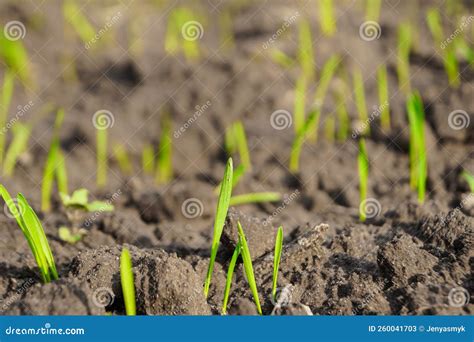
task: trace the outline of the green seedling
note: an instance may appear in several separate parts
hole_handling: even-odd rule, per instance
[[[307,137],[310,130],[318,120],[320,112],[318,110],[314,110],[308,117],[308,118],[297,134],[294,140],[292,145],[290,157],[289,168],[292,173],[297,173],[299,170],[299,161],[302,147]]]
[[[370,125],[366,124],[369,123],[369,118],[366,104],[364,84],[362,73],[360,69],[355,69],[353,73],[353,83],[355,100],[360,122],[364,123],[364,127],[366,127],[365,131],[359,133],[363,134],[361,135],[370,134]]]
[[[368,21],[374,21],[378,22],[380,15],[380,13],[382,2],[381,0],[366,0],[366,4],[365,19]]]
[[[66,212],[68,219],[71,223],[72,227],[71,228],[64,226],[60,227],[58,233],[61,240],[71,244],[74,244],[78,242],[87,234],[87,230],[80,227],[84,213],[91,212],[108,212],[114,210],[114,206],[108,202],[96,201],[89,202],[89,190],[82,188],[75,191],[70,195],[64,193],[60,193],[61,200],[64,207],[67,209]]]
[[[410,52],[412,44],[412,29],[410,23],[402,23],[398,28],[397,56],[397,72],[398,78],[399,88],[404,94],[408,94],[411,90],[410,75],[410,69],[409,62]]]
[[[277,64],[286,69],[288,69],[292,67],[296,64],[296,61],[281,50],[275,48],[270,51],[270,58]]]
[[[13,138],[8,149],[6,153],[3,167],[3,171],[4,175],[8,177],[12,176],[14,169],[18,159],[23,152],[26,151],[28,143],[32,130],[32,126],[27,124],[17,123],[12,127],[13,134]]]
[[[51,196],[53,188],[55,176],[57,181],[59,193],[68,193],[67,184],[66,168],[65,167],[64,158],[60,149],[60,142],[59,135],[64,117],[64,109],[59,109],[57,113],[53,131],[53,136],[47,158],[44,170],[42,184],[41,194],[42,202],[42,211],[49,212],[51,208]]]
[[[449,85],[456,88],[460,85],[459,72],[459,67],[458,62],[455,51],[455,44],[443,44],[444,34],[442,25],[441,16],[437,8],[430,8],[427,12],[426,16],[426,20],[432,36],[436,46],[436,51],[442,55],[445,70],[448,76]],[[444,49],[441,49],[441,46],[444,46]]]
[[[327,36],[332,36],[337,30],[336,24],[336,20],[334,14],[334,8],[332,0],[320,0],[319,3],[320,23],[323,34]]]
[[[346,88],[344,84],[335,93],[336,112],[338,120],[337,140],[341,142],[345,141],[349,135],[350,125],[350,119],[347,111],[346,102],[345,90]]]
[[[61,226],[58,231],[58,235],[61,240],[70,244],[73,245],[77,243],[82,240],[85,235],[88,234],[86,230],[81,228],[76,231],[67,227],[63,226]]]
[[[335,54],[328,59],[324,65],[321,71],[321,76],[318,85],[317,84],[314,100],[314,105],[315,109],[321,111],[331,80],[332,80],[341,60],[339,56]],[[317,136],[319,121],[320,114],[317,115],[318,119],[313,127],[310,131],[309,140],[313,142],[317,142]]]
[[[80,38],[84,44],[93,41],[96,33],[96,31],[87,18],[82,14],[81,9],[78,5],[75,0],[65,0],[63,6],[63,14],[65,19],[72,27],[76,33]]]
[[[129,175],[133,173],[133,167],[127,152],[123,145],[120,144],[115,146],[114,151],[114,155],[118,163],[120,169],[125,175]]]
[[[474,193],[474,176],[470,174],[466,171],[463,171],[461,174],[461,176],[465,179],[469,186],[471,193]]]
[[[361,208],[359,217],[361,222],[366,222],[366,209],[364,204],[367,198],[368,187],[369,165],[369,161],[367,152],[366,147],[365,139],[361,138],[359,141],[358,165],[359,177],[359,189]]]
[[[222,310],[222,315],[226,315],[227,311],[227,307],[228,301],[229,296],[232,283],[233,275],[235,267],[237,260],[240,255],[241,251],[241,246],[239,241],[236,246],[233,253],[231,260],[229,264],[228,269],[226,280],[226,284],[225,288],[224,295]]]
[[[14,201],[3,185],[0,185],[0,194],[7,206],[11,214],[15,218],[27,241],[40,271],[41,278],[44,283],[48,283],[59,278],[52,253],[48,241],[41,223],[38,218],[35,212],[30,206],[24,196],[20,193]]]
[[[281,201],[282,197],[281,193],[275,192],[262,192],[260,193],[253,193],[238,195],[231,197],[230,202],[230,206],[234,206],[255,203],[276,202]]]
[[[60,193],[61,200],[64,207],[71,209],[78,209],[87,212],[99,212],[114,211],[114,206],[108,202],[100,201],[95,201],[89,202],[89,190],[82,188],[77,190],[76,190],[70,195],[64,193]]]
[[[9,71],[17,75],[18,78],[22,81],[24,85],[34,87],[31,70],[31,65],[28,56],[27,52],[23,44],[21,39],[16,40],[10,39],[5,36],[4,29],[0,33],[0,57],[4,62],[8,68]]]
[[[389,95],[387,79],[387,71],[385,65],[381,65],[377,70],[377,76],[378,94],[380,107],[381,111],[380,116],[380,120],[382,129],[386,132],[390,130],[391,124],[389,102]]]
[[[222,233],[227,215],[228,209],[230,205],[230,201],[232,190],[233,168],[232,158],[229,158],[227,162],[221,187],[216,210],[216,215],[214,223],[214,229],[213,236],[210,259],[206,278],[204,286],[204,294],[207,299],[215,261]]]
[[[233,190],[238,183],[245,172],[245,168],[242,164],[240,165],[234,169],[233,173],[232,184],[232,185]],[[221,183],[219,183],[219,185],[214,189],[214,193],[217,195],[219,194],[221,187]]]
[[[237,152],[239,153],[240,161],[246,171],[250,171],[252,167],[250,159],[250,155],[248,147],[247,139],[244,127],[241,121],[238,121],[233,124],[226,130],[225,143],[226,149],[229,156]]]
[[[313,48],[313,41],[311,32],[311,28],[309,23],[307,19],[303,19],[299,21],[299,37],[297,59],[303,75],[310,81],[315,77],[314,57]]]
[[[204,33],[202,25],[203,19],[198,17],[192,10],[184,7],[178,7],[171,12],[169,17],[167,30],[165,40],[165,50],[171,54],[176,54],[180,52],[183,52],[187,59],[191,61],[196,60],[201,55],[199,44],[199,40]]]
[[[14,89],[14,81],[15,77],[13,72],[7,70],[7,71],[4,75],[3,84],[1,93],[0,114],[0,128],[2,131],[0,135],[0,167],[3,163],[4,154],[6,143],[6,127],[8,116],[8,112],[9,110]]]
[[[262,315],[262,311],[261,307],[256,283],[253,269],[252,258],[250,252],[245,235],[240,222],[238,222],[239,240],[241,247],[241,253],[245,272],[248,283],[250,288],[259,314]]]
[[[136,316],[136,304],[135,291],[134,278],[130,253],[128,249],[124,248],[121,255],[120,262],[120,271],[122,291],[123,294],[126,313],[127,316]]]
[[[295,88],[295,100],[294,107],[293,118],[295,133],[299,131],[304,124],[305,119],[306,103],[306,95],[308,83],[306,75],[301,75],[298,79]]]
[[[407,111],[409,120],[410,138],[409,152],[410,158],[410,185],[412,189],[418,189],[418,199],[420,203],[423,203],[425,198],[427,171],[427,161],[425,141],[424,122],[424,107],[420,96],[417,91],[408,96],[407,105]]]
[[[162,121],[161,136],[160,143],[158,149],[157,165],[156,174],[156,182],[159,184],[165,184],[171,181],[173,177],[172,154],[172,131],[171,120],[167,114],[163,116]]]
[[[155,165],[155,153],[152,145],[150,144],[146,144],[143,149],[142,154],[142,168],[144,172],[150,175],[154,173],[153,172]]]
[[[278,275],[281,258],[283,243],[283,228],[281,225],[278,229],[276,238],[275,243],[274,256],[273,271],[272,294],[273,300],[276,302],[277,285],[278,281]]]

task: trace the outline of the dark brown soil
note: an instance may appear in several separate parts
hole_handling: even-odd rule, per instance
[[[0,310],[1,314],[76,315],[124,314],[119,271],[120,250],[124,245],[131,250],[139,315],[203,315],[220,313],[228,263],[237,239],[236,222],[240,220],[248,238],[264,314],[367,315],[375,314],[416,315],[466,315],[474,313],[472,264],[474,260],[474,206],[464,200],[470,190],[460,174],[463,169],[474,175],[474,71],[461,63],[461,87],[450,89],[440,56],[434,53],[432,40],[425,24],[419,26],[419,45],[410,58],[412,88],[420,90],[425,106],[429,170],[426,202],[421,206],[409,185],[409,135],[404,95],[397,91],[396,62],[396,26],[413,15],[422,24],[425,9],[437,2],[423,1],[418,14],[407,1],[385,1],[380,21],[382,37],[367,43],[357,34],[364,17],[360,2],[342,2],[337,5],[338,33],[330,38],[321,35],[315,1],[257,1],[237,2],[203,1],[202,6],[209,15],[202,41],[203,55],[199,61],[189,62],[184,57],[165,54],[163,43],[170,2],[157,9],[152,1],[107,8],[110,12],[119,11],[122,15],[105,47],[91,51],[65,35],[58,1],[46,1],[37,6],[28,1],[1,1],[0,10],[1,23],[20,19],[28,29],[24,42],[29,51],[38,87],[27,92],[17,88],[12,108],[33,101],[34,105],[21,120],[38,116],[42,105],[51,100],[67,112],[60,143],[66,154],[71,189],[88,188],[95,199],[113,199],[116,211],[83,218],[87,235],[74,246],[59,240],[58,227],[71,224],[56,195],[52,213],[40,212],[41,177],[51,137],[54,112],[48,113],[36,124],[28,150],[12,178],[0,178],[10,193],[23,192],[41,217],[60,272],[60,280],[46,285],[40,284],[31,251],[15,221],[4,215],[0,215]],[[276,131],[270,123],[270,115],[278,109],[293,111],[294,85],[300,73],[297,67],[285,69],[273,62],[262,45],[280,28],[285,19],[296,12],[311,19],[318,72],[327,57],[339,52],[348,68],[357,64],[364,73],[368,109],[378,105],[375,69],[382,61],[388,65],[392,129],[389,133],[381,132],[375,119],[367,145],[370,161],[369,196],[381,204],[378,214],[362,224],[359,220],[359,200],[356,140],[335,143],[325,140],[322,127],[335,106],[330,95],[324,105],[318,143],[307,143],[302,151],[300,173],[293,177],[287,168],[294,127]],[[203,285],[208,265],[216,203],[215,188],[223,174],[226,158],[223,146],[224,130],[231,122],[241,119],[247,131],[253,170],[244,176],[234,191],[235,195],[256,191],[278,191],[286,195],[281,203],[232,207],[225,227],[208,299],[203,296]],[[173,138],[175,180],[160,187],[140,167],[141,150],[146,143],[159,144],[160,114],[165,108],[171,113],[175,133],[207,102],[207,109],[186,130]],[[95,183],[95,133],[91,115],[103,108],[113,113],[115,122],[110,131],[110,144],[123,143],[131,157],[135,168],[132,176],[123,175],[111,155],[107,189],[97,190]],[[229,314],[257,314],[240,262],[238,263],[229,303]],[[279,225],[284,227],[284,246],[278,282],[281,301],[275,304],[271,296],[274,238]],[[219,43],[219,32],[214,15],[228,9],[234,16],[235,47],[225,50]],[[297,22],[273,44],[293,57],[297,54]],[[461,109],[469,115],[471,124],[459,131],[448,126],[448,113]],[[100,27],[104,20],[96,14],[105,12],[103,6],[91,1],[82,11]],[[73,67],[60,62],[66,52],[73,57],[77,71],[77,80],[66,79]],[[189,198],[199,205],[197,215],[188,215],[182,206]],[[141,33],[139,41],[132,41],[127,30],[134,21]],[[349,114],[354,125],[358,116],[350,93],[347,97]]]

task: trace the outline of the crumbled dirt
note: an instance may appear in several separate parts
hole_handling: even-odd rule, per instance
[[[474,311],[472,263],[474,259],[474,204],[466,200],[470,190],[460,174],[463,169],[474,175],[474,72],[462,62],[461,85],[457,90],[449,87],[440,56],[435,54],[429,32],[420,24],[419,46],[410,56],[413,89],[419,89],[426,109],[426,134],[429,166],[426,203],[420,205],[409,183],[409,133],[403,93],[397,91],[396,48],[397,25],[414,14],[410,2],[400,1],[383,6],[380,22],[383,35],[370,43],[359,38],[359,27],[365,15],[360,7],[343,2],[337,5],[338,31],[332,39],[321,35],[315,1],[218,2],[218,10],[230,10],[234,17],[235,46],[227,50],[219,47],[219,30],[209,19],[202,39],[203,57],[191,63],[182,56],[168,56],[163,47],[166,19],[170,4],[156,10],[152,1],[129,7],[118,6],[123,16],[116,25],[117,35],[105,39],[107,47],[89,51],[63,33],[59,1],[44,2],[35,9],[32,2],[0,2],[1,23],[21,19],[27,28],[26,42],[38,88],[29,92],[16,88],[11,108],[33,101],[34,105],[21,119],[38,119],[42,105],[49,101],[65,108],[67,114],[61,134],[61,146],[66,155],[70,189],[88,188],[93,199],[112,200],[115,212],[85,215],[82,226],[88,233],[74,246],[58,239],[58,227],[71,224],[56,194],[51,213],[40,212],[41,180],[52,132],[54,112],[43,113],[36,123],[28,150],[11,178],[1,177],[1,181],[11,193],[24,192],[42,221],[60,273],[60,280],[46,285],[40,283],[34,259],[16,222],[0,212],[0,313],[18,315],[86,315],[125,314],[119,275],[119,255],[124,245],[131,250],[139,315],[220,315],[228,263],[237,240],[236,222],[241,221],[249,242],[262,309],[265,315],[377,315],[472,315]],[[293,111],[295,83],[299,76],[298,67],[284,69],[272,61],[267,50],[261,48],[294,12],[309,16],[314,33],[317,74],[330,55],[339,52],[348,70],[356,64],[363,70],[368,109],[378,105],[375,66],[387,62],[392,124],[391,132],[381,132],[378,119],[371,122],[371,133],[366,142],[370,161],[369,197],[376,200],[375,214],[363,223],[359,221],[359,195],[357,165],[357,141],[350,138],[343,142],[327,141],[323,127],[336,106],[331,94],[323,105],[318,142],[303,146],[300,173],[292,176],[287,168],[294,127],[277,131],[270,123],[271,114],[277,110]],[[241,206],[230,210],[226,223],[208,297],[204,299],[203,286],[208,266],[216,201],[215,189],[223,175],[226,157],[223,147],[225,127],[240,118],[248,135],[252,168],[234,189],[234,194],[262,191],[279,191],[285,196],[280,203]],[[175,178],[169,184],[159,185],[141,167],[141,152],[145,144],[159,145],[160,115],[165,109],[171,114],[174,134],[207,102],[211,103],[183,133],[173,135],[173,166]],[[95,151],[96,131],[91,122],[94,112],[104,108],[114,114],[114,126],[109,130],[110,158],[107,187],[98,190],[95,183]],[[240,259],[235,270],[228,310],[228,314],[257,315]],[[281,224],[284,229],[284,246],[278,279],[280,303],[271,297],[275,232]],[[273,43],[292,58],[297,55],[297,22]],[[112,145],[123,143],[134,165],[133,175],[123,174],[112,155]],[[470,119],[470,126],[457,130],[448,126],[448,113],[462,109]],[[102,24],[103,5],[95,1],[84,5],[83,12]],[[71,79],[72,66],[63,65],[65,51],[73,56],[78,76]],[[347,111],[355,128],[358,114],[349,93]],[[142,34],[134,46],[129,35],[134,21]],[[423,1],[416,23],[424,23],[423,12],[436,1]],[[202,5],[211,13],[211,4],[203,0]],[[185,206],[192,199],[193,210]],[[241,161],[234,155],[235,166]]]

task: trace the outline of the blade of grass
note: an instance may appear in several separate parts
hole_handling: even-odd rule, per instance
[[[143,149],[142,154],[142,168],[145,173],[149,174],[153,174],[153,172],[155,165],[155,159],[154,161],[155,156],[153,146],[150,144],[146,144]]]
[[[156,180],[158,184],[165,184],[172,180],[173,176],[172,157],[172,132],[171,121],[167,113],[162,117],[162,124],[160,144],[159,144],[157,161]]]
[[[370,21],[374,21],[378,22],[379,19],[382,2],[381,0],[367,0],[366,3],[366,11],[365,20]]]
[[[467,182],[472,193],[474,193],[474,176],[470,174],[466,171],[463,171],[461,174],[461,175],[466,181]]]
[[[245,272],[249,286],[250,288],[259,314],[262,315],[262,311],[261,307],[256,283],[253,269],[252,260],[250,252],[245,235],[240,222],[238,222],[239,239],[241,246],[241,251],[244,267]]]
[[[13,135],[14,135],[9,147],[6,153],[3,168],[3,172],[5,176],[10,177],[13,173],[16,163],[19,157],[27,148],[28,143],[32,130],[32,126],[27,124],[17,123],[12,127]]]
[[[231,197],[230,202],[230,206],[234,206],[253,203],[276,202],[280,201],[282,199],[282,195],[277,192],[262,192],[260,193],[253,193],[238,195]]]
[[[228,269],[226,280],[223,303],[222,308],[222,315],[226,315],[227,311],[227,307],[232,281],[234,271],[237,260],[240,255],[241,246],[239,241],[236,246],[233,253],[231,260],[229,264]]]
[[[210,259],[206,278],[204,286],[204,294],[207,299],[208,294],[213,271],[215,260],[219,246],[220,240],[229,208],[232,190],[233,168],[232,158],[229,158],[225,169],[220,192],[216,209],[216,215],[214,223],[214,228]]]
[[[283,244],[283,228],[281,225],[278,229],[276,238],[275,242],[274,257],[273,270],[272,295],[273,299],[276,303],[276,297],[278,278],[279,267],[281,259],[282,248]]]
[[[368,125],[369,121],[368,113],[366,105],[364,82],[361,70],[357,68],[358,69],[354,69],[353,76],[353,84],[354,90],[355,100],[360,122],[363,123],[366,128],[365,132],[361,132],[361,134],[370,134],[370,125]]]
[[[243,165],[242,164],[235,168],[233,172],[232,187],[234,189],[236,185],[237,185],[241,178],[244,174],[245,173],[245,169]],[[219,183],[219,185],[214,189],[214,193],[217,195],[219,194],[221,187],[221,183]]]
[[[306,101],[307,82],[307,78],[305,75],[301,75],[298,79],[295,88],[295,98],[293,118],[295,133],[299,131],[304,124],[305,119]]]
[[[379,103],[381,110],[380,118],[381,122],[381,128],[386,132],[390,130],[391,124],[390,113],[389,100],[389,96],[387,80],[387,71],[385,65],[380,65],[377,71],[377,79],[378,91]]]
[[[4,75],[1,98],[0,109],[0,128],[2,131],[0,135],[0,167],[3,163],[3,160],[5,148],[6,140],[6,125],[8,118],[8,114],[14,89],[14,73],[8,70]]]
[[[299,37],[297,57],[298,62],[301,68],[302,74],[306,76],[308,81],[310,81],[316,77],[315,72],[314,61],[313,42],[310,25],[307,19],[303,19],[299,21]]]
[[[289,168],[292,173],[297,173],[299,170],[299,161],[302,147],[311,128],[312,128],[319,118],[320,113],[318,110],[314,110],[309,116],[308,118],[297,134],[293,142],[290,157]]]
[[[12,215],[16,220],[18,225],[22,231],[26,239],[39,268],[41,277],[43,282],[45,283],[50,281],[47,276],[47,263],[44,257],[40,252],[37,245],[35,245],[33,238],[25,223],[21,213],[25,210],[21,208],[18,208],[16,202],[12,199],[10,195],[4,186],[0,184],[0,194],[2,198],[5,202],[9,210]]]
[[[359,186],[360,200],[361,206],[367,198],[368,183],[369,169],[369,161],[367,152],[366,147],[365,139],[361,138],[359,141],[358,167],[359,175]],[[366,218],[366,210],[365,205],[360,212],[360,218],[359,216],[361,222],[365,222]]]
[[[398,30],[397,53],[397,72],[398,78],[399,88],[404,94],[408,94],[411,90],[410,78],[409,77],[410,72],[409,67],[409,57],[412,44],[412,32],[411,25],[406,22],[399,25]]]
[[[329,58],[324,65],[321,71],[321,76],[318,84],[316,90],[314,100],[314,105],[317,110],[321,111],[327,92],[330,83],[338,67],[341,60],[337,54],[335,54]],[[308,138],[312,142],[316,142],[318,130],[317,129],[319,125],[319,120],[317,120],[314,125],[310,130]],[[319,119],[320,115],[317,116]]]
[[[345,86],[344,88],[337,91],[335,95],[336,109],[338,120],[337,140],[341,142],[345,141],[349,135],[350,125],[350,121],[346,106],[346,99],[344,90]]]
[[[135,292],[134,277],[132,267],[132,261],[128,249],[124,248],[121,255],[120,262],[120,267],[121,283],[124,300],[126,312],[127,316],[136,316],[136,303]]]
[[[324,130],[325,134],[325,138],[329,143],[333,143],[335,138],[336,133],[335,132],[336,127],[335,126],[335,117],[331,115],[330,116],[326,118],[326,120]]]
[[[328,36],[332,36],[337,30],[336,24],[336,20],[334,14],[333,0],[321,0],[317,3],[319,3],[319,7],[321,31],[322,31],[324,35]]]
[[[274,62],[287,69],[290,68],[295,65],[296,61],[281,50],[275,48],[271,50],[270,55],[271,58]]]
[[[27,228],[31,233],[32,238],[38,246],[38,250],[41,250],[40,254],[43,254],[46,260],[47,266],[48,267],[47,274],[47,279],[52,280],[58,279],[58,275],[55,264],[53,255],[43,228],[41,223],[39,219],[34,211],[27,202],[25,197],[20,193],[17,198],[19,207],[24,209],[22,216]]]
[[[125,175],[129,175],[133,173],[133,167],[127,152],[123,145],[119,144],[114,147],[114,155],[118,163],[120,169]]]
[[[96,31],[87,18],[82,14],[81,9],[78,5],[75,0],[65,0],[63,7],[63,14],[65,18],[71,25],[84,44],[86,44],[94,40],[95,34],[96,36]]]
[[[30,87],[34,88],[35,86],[32,81],[31,65],[28,56],[27,52],[21,40],[12,40],[7,38],[2,30],[0,33],[0,56],[8,67],[10,71],[17,75],[20,80],[26,85]]]
[[[407,108],[410,130],[410,144],[409,148],[410,160],[410,186],[414,189],[418,189],[418,199],[420,203],[424,203],[426,189],[427,167],[427,163],[424,128],[424,108],[421,97],[418,92],[414,92],[409,97],[407,101]]]
[[[51,208],[51,197],[56,170],[58,165],[58,153],[60,146],[59,133],[64,117],[64,109],[59,109],[56,116],[51,143],[46,162],[44,169],[42,183],[41,193],[42,205],[42,211],[49,212]]]
[[[247,171],[251,171],[252,168],[248,146],[247,139],[244,127],[241,121],[237,121],[234,125],[234,132],[239,153],[241,163]]]

